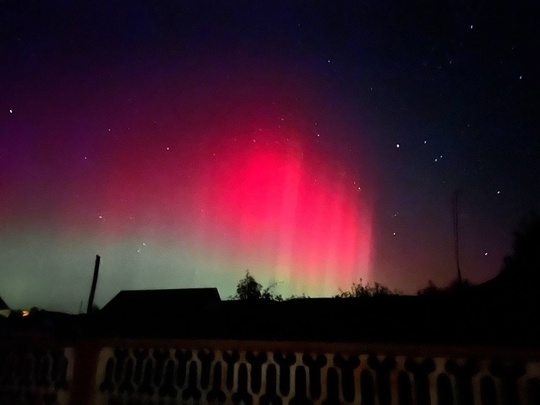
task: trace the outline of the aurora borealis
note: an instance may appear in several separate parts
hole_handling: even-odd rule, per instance
[[[418,3],[404,7],[388,2],[372,5],[277,2],[99,2],[93,4],[37,1],[24,4],[7,2],[1,14],[0,65],[0,273],[3,279],[0,295],[11,307],[37,307],[74,312],[87,300],[95,253],[103,258],[95,301],[102,306],[121,289],[217,287],[223,299],[234,293],[236,283],[248,269],[263,286],[275,282],[277,293],[328,297],[362,278],[413,294],[430,280],[443,285],[455,277],[451,200],[453,190],[460,188],[461,262],[464,277],[478,283],[496,275],[511,247],[512,233],[522,217],[538,207],[539,144],[537,63],[528,56],[538,49],[534,28],[534,13],[526,6],[516,6],[513,15],[500,5],[477,9],[453,6],[444,13]]]

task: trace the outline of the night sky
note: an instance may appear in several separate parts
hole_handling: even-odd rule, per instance
[[[239,1],[11,1],[0,1],[0,296],[13,308],[37,307],[76,313],[86,306],[96,253],[103,257],[95,302],[101,307],[121,289],[217,287],[223,299],[231,295],[247,268],[262,285],[277,282],[276,293],[327,297],[361,279],[413,294],[430,280],[443,286],[456,277],[452,209],[452,193],[459,188],[460,255],[463,277],[477,284],[495,276],[512,250],[513,233],[522,218],[540,207],[540,31],[538,2],[390,1],[355,2]]]

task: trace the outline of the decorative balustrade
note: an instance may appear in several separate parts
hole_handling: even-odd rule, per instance
[[[509,404],[540,405],[540,356],[537,350],[484,349],[474,348],[297,342],[186,340],[102,340],[92,339],[61,349],[22,349],[18,346],[4,347],[0,350],[0,404],[74,404],[79,405],[156,404],[375,404],[380,405],[433,404],[502,405]]]
[[[197,345],[177,345],[173,343],[165,345],[117,345],[103,348],[100,353],[95,389],[97,404],[170,404],[185,403],[272,404],[479,404],[540,404],[540,362],[504,356],[499,357],[502,353],[484,353],[471,351],[452,358],[431,349],[429,355],[416,355],[423,351],[416,347],[417,354],[386,355],[382,347],[357,345],[284,343],[210,342]]]
[[[3,345],[0,350],[0,404],[32,404],[70,404],[69,391],[73,375],[74,357],[73,348],[60,348],[56,349],[44,348],[32,348],[25,346]]]

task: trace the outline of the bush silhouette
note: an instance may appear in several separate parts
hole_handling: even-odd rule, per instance
[[[361,278],[358,283],[353,283],[349,290],[343,290],[339,289],[339,294],[334,297],[337,298],[346,298],[369,297],[384,296],[397,295],[398,292],[390,290],[389,288],[377,282],[372,286],[368,283],[364,285]]]

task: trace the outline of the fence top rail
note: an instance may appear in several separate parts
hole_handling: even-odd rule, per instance
[[[524,348],[493,346],[462,346],[440,345],[399,344],[389,343],[353,343],[286,341],[243,340],[180,339],[157,339],[91,338],[76,343],[74,347],[82,346],[96,350],[106,347],[139,348],[145,349],[160,348],[169,348],[193,350],[247,351],[260,352],[269,352],[332,353],[340,353],[346,355],[375,355],[438,358],[469,358],[495,360],[508,360],[533,361],[540,360],[540,348]]]

